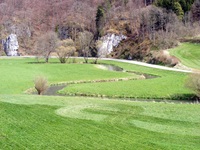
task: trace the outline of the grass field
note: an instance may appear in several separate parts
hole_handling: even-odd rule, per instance
[[[1,59],[0,64],[1,71],[0,80],[1,85],[0,88],[0,94],[18,94],[22,93],[26,90],[34,86],[33,81],[36,76],[41,75],[45,76],[51,84],[55,83],[73,81],[85,81],[94,80],[109,79],[118,78],[133,77],[137,78],[137,75],[132,73],[111,71],[106,70],[98,69],[95,64],[62,64],[58,63],[56,59],[51,59],[51,63],[47,64],[43,63],[35,63],[35,60],[31,58],[26,59],[22,59]],[[186,76],[186,74],[155,69],[128,64],[108,61],[100,61],[100,63],[104,63],[116,65],[129,71],[136,71],[136,72],[152,74],[158,76],[158,78],[146,80],[135,80],[116,82],[96,83],[92,83],[76,84],[68,86],[59,93],[66,94],[76,94],[80,93],[90,95],[94,94],[97,95],[104,95],[108,97],[115,97],[136,98],[140,98],[173,99],[181,98],[185,99],[185,97],[193,93],[184,87],[184,83]]]
[[[147,103],[143,102],[133,102],[114,100],[107,100],[88,98],[62,97],[20,96],[8,96],[2,95],[0,105],[1,120],[0,125],[0,148],[3,149],[83,149],[182,149],[200,149],[200,115],[200,105],[182,104]]]
[[[127,77],[134,76],[127,73],[117,72],[110,72],[105,70],[101,70],[97,68],[92,64],[61,64],[56,60],[58,59],[50,59],[51,63],[47,64],[43,63],[36,63],[36,61],[32,58],[22,59],[18,58],[20,59],[1,59],[0,62],[0,71],[1,69],[0,80],[1,85],[0,88],[0,94],[17,94],[22,93],[29,88],[34,87],[33,82],[34,78],[41,75],[46,77],[49,81],[51,83],[56,83],[66,81],[92,80],[103,79],[118,78],[123,77]]]
[[[175,56],[181,60],[182,64],[184,64],[186,66],[197,69],[200,69],[200,44],[186,43],[182,43],[180,46],[171,50],[170,49],[170,54]]]
[[[23,94],[26,89],[33,87],[33,80],[36,76],[41,75],[46,76],[50,83],[54,83],[74,81],[84,81],[104,79],[138,77],[138,75],[124,72],[117,72],[99,69],[93,64],[59,64],[56,59],[51,59],[49,64],[39,63],[35,63],[35,59],[30,58],[24,59],[0,59],[0,67],[1,71],[0,76],[0,149],[4,150],[11,149],[21,150],[24,149],[87,149],[146,149],[196,149],[200,149],[200,105],[146,102],[134,102],[115,99],[60,96],[40,96]],[[99,90],[103,94],[108,91],[107,95],[134,96],[148,98],[156,97],[157,98],[169,98],[168,95],[181,94],[181,95],[193,93],[184,87],[184,80],[188,74],[160,70],[123,63],[108,61],[101,61],[101,63],[113,64],[121,67],[127,70],[143,73],[153,74],[160,77],[147,80],[139,80],[103,83],[90,83],[70,85],[69,90],[77,88],[81,90],[86,89],[85,93],[91,90],[93,94]]]
[[[106,62],[108,63],[119,66],[125,69],[125,70],[139,72],[156,75],[157,77],[158,78],[144,80],[140,80],[122,81],[118,82],[96,83],[91,83],[75,84],[67,86],[67,87],[59,92],[59,93],[63,94],[72,95],[81,95],[85,94],[89,96],[102,96],[120,98],[129,98],[152,99],[181,99],[185,100],[186,99],[192,95],[191,91],[185,88],[184,84],[186,77],[187,77],[185,73],[183,73],[173,72],[149,68],[140,66],[122,63],[112,62]],[[105,64],[105,61],[100,62]]]

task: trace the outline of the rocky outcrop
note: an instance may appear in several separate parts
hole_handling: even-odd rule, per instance
[[[3,47],[4,51],[5,52],[7,56],[19,56],[18,50],[19,46],[17,38],[17,35],[15,34],[11,34],[4,40],[2,40]]]
[[[114,47],[117,47],[121,41],[127,38],[127,37],[121,34],[121,35],[112,34],[108,34],[106,35],[100,38],[102,39],[100,39],[102,42],[102,44],[100,48],[99,47],[99,52],[102,56],[103,57],[104,57],[112,52]]]

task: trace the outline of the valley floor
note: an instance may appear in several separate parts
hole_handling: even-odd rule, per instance
[[[42,63],[37,63],[34,58],[0,58],[0,70],[1,68],[0,80],[0,149],[6,150],[11,149],[103,149],[167,149],[192,149],[196,150],[200,149],[200,105],[192,103],[191,97],[195,94],[190,90],[184,87],[184,83],[188,73],[186,72],[164,70],[132,64],[128,61],[119,62],[111,60],[100,60],[99,63],[119,66],[124,71],[110,71],[103,68],[99,68],[94,64],[82,64],[78,58],[76,64],[60,64],[57,59],[51,59],[49,64]],[[38,96],[25,93],[34,87],[33,80],[38,75],[45,76],[51,84],[72,83],[79,83],[77,84],[71,84],[59,92],[67,95],[92,94],[96,97],[64,96]],[[92,83],[92,81],[108,81],[119,78],[124,79],[134,78],[134,80]],[[141,79],[141,74],[149,74],[157,77],[150,79]],[[140,99],[145,99],[145,102],[137,101],[129,101],[122,98],[129,98]],[[189,101],[191,103],[176,103],[176,100]],[[162,101],[160,103],[151,101],[146,102],[151,99],[158,99]],[[174,100],[168,104],[167,100]],[[97,95],[105,98],[96,98]]]

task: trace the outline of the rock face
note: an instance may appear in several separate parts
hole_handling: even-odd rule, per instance
[[[17,35],[15,34],[11,34],[4,40],[2,40],[3,47],[5,52],[7,56],[19,56],[18,50],[19,46],[17,38]]]
[[[102,44],[99,50],[99,52],[101,55],[101,57],[104,57],[112,52],[114,47],[117,47],[121,41],[127,38],[127,37],[121,34],[122,35],[108,34],[104,36],[100,39],[102,42]]]

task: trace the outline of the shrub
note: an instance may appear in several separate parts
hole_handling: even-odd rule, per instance
[[[164,51],[159,51],[157,52],[152,52],[151,54],[151,58],[150,56],[149,60],[147,60],[148,63],[157,64],[164,65],[172,67],[176,66],[179,62],[179,59],[173,56],[171,56]]]
[[[200,74],[198,73],[194,73],[190,75],[189,76],[186,81],[185,86],[190,89],[194,91],[197,97],[198,96],[200,99]]]
[[[67,59],[74,54],[76,49],[75,48],[74,43],[72,39],[67,39],[62,41],[61,40],[60,45],[56,50],[57,53],[60,61],[62,63],[66,63]]]
[[[37,89],[38,95],[39,95],[43,94],[48,88],[49,87],[48,82],[46,78],[42,76],[39,76],[35,78],[34,82],[35,86],[36,91]]]

